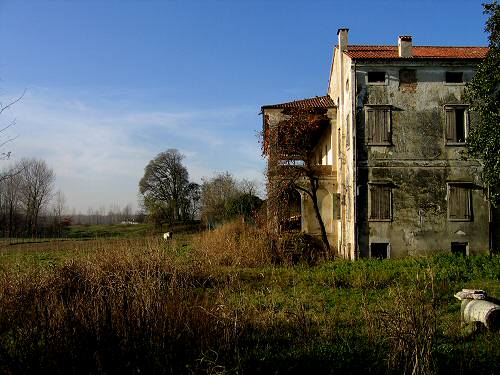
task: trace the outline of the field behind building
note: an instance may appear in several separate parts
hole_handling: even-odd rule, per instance
[[[177,235],[168,244],[156,236],[141,235],[31,243],[3,244],[0,248],[0,373],[337,373],[343,371],[351,373],[500,373],[500,336],[498,332],[472,331],[460,325],[460,303],[452,294],[466,287],[486,289],[493,296],[500,297],[500,256],[454,257],[446,255],[398,260],[362,260],[354,263],[340,260],[324,260],[311,265],[275,250],[271,251],[266,236],[257,229],[233,222],[209,233]]]

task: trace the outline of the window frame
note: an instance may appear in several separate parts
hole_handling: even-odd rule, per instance
[[[377,146],[386,147],[393,146],[392,139],[392,106],[387,104],[370,104],[365,106],[364,111],[365,119],[365,144],[369,146]],[[376,141],[370,140],[370,130],[369,111],[388,111],[388,141],[382,141],[378,142]]]
[[[386,259],[390,259],[391,257],[391,243],[389,242],[370,242],[369,247],[369,258],[374,259],[382,259],[380,260]],[[386,257],[384,258],[374,257],[372,246],[373,245],[386,245]]]
[[[467,141],[469,130],[469,125],[470,121],[469,116],[469,105],[465,104],[446,104],[443,106],[444,118],[444,137],[446,146],[467,146]],[[457,140],[449,141],[448,134],[448,121],[449,121],[448,117],[447,112],[454,111],[456,117],[456,110],[463,109],[464,111],[463,116],[464,116],[463,120],[464,134],[464,141],[461,142]],[[455,134],[457,125],[455,121]]]
[[[389,182],[382,182],[374,181],[368,183],[368,221],[373,222],[393,222],[393,191],[394,185]],[[388,188],[389,192],[389,213],[388,218],[372,217],[372,204],[373,206],[372,197],[372,189],[379,189]],[[383,215],[378,215],[381,216]]]
[[[446,195],[447,207],[447,220],[451,222],[473,222],[473,212],[472,191],[471,182],[447,182],[447,191]],[[450,213],[451,213],[450,201],[451,193],[451,189],[452,187],[464,189],[467,191],[467,206],[468,216],[462,217],[451,217]]]

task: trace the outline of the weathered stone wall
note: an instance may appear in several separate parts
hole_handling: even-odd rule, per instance
[[[466,147],[445,145],[445,117],[444,106],[448,104],[463,104],[464,84],[448,84],[444,83],[446,71],[464,71],[464,79],[468,81],[474,72],[474,65],[463,66],[457,63],[409,62],[394,61],[383,65],[356,63],[357,110],[357,138],[358,190],[357,213],[359,229],[358,239],[361,256],[369,256],[370,243],[390,243],[390,258],[439,250],[450,251],[451,242],[468,242],[470,254],[488,250],[488,204],[480,177],[480,167],[477,163],[464,160],[461,154]],[[366,144],[365,105],[391,105],[391,120],[392,146],[370,146]],[[448,182],[469,182],[473,186],[472,193],[473,216],[471,221],[449,221],[447,211],[447,186]],[[392,220],[388,222],[368,221],[368,182],[387,181],[392,183]],[[410,85],[400,85],[399,72],[402,68],[416,69],[417,82]],[[387,79],[385,84],[367,84],[367,71],[386,71]]]

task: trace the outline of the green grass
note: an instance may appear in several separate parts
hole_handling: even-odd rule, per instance
[[[64,236],[71,239],[94,238],[121,237],[142,236],[152,232],[152,227],[148,224],[115,224],[113,225],[74,225],[69,227],[69,231]]]
[[[404,339],[412,344],[416,337],[424,337],[429,324],[437,324],[431,340],[432,368],[436,372],[459,373],[498,373],[500,364],[500,334],[485,332],[468,333],[460,328],[460,303],[452,295],[464,287],[485,289],[496,298],[500,298],[500,256],[457,257],[446,255],[396,260],[331,261],[312,267],[301,264],[293,266],[263,264],[253,267],[224,266],[199,257],[190,235],[177,235],[172,242],[166,243],[157,237],[128,237],[16,245],[0,251],[0,372],[14,373],[24,372],[125,373],[244,373],[401,373],[411,360],[411,354],[398,352],[398,334],[412,334]],[[423,307],[432,313],[407,320],[407,316]],[[390,324],[395,324],[400,331],[392,331]]]

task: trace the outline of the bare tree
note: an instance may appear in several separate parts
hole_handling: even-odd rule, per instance
[[[54,199],[53,208],[54,223],[58,231],[59,238],[62,233],[63,222],[64,216],[67,210],[66,203],[66,199],[64,193],[59,189],[55,194]]]
[[[24,91],[19,97],[11,101],[6,104],[0,102],[0,115],[1,115],[22,99],[25,93]],[[7,144],[13,141],[16,137],[7,136],[0,139],[0,150]],[[15,119],[13,119],[4,126],[0,128],[0,134],[4,134],[10,128],[15,125]],[[11,155],[11,151],[2,151],[0,154],[0,159],[9,159]],[[0,178],[1,179],[5,178],[9,175],[3,174]],[[12,169],[8,171],[11,173],[16,171]]]
[[[227,213],[229,210],[229,205],[240,193],[235,179],[228,171],[223,173],[219,173],[211,178],[204,178],[202,184],[202,219],[209,228],[216,224],[221,222],[227,219]]]
[[[1,174],[2,178],[0,178],[0,188],[2,204],[2,208],[4,219],[4,231],[6,236],[11,237],[15,233],[20,213],[20,198],[21,194],[20,190],[21,180],[19,173],[13,173],[13,171],[19,170],[20,166],[13,166]]]
[[[52,196],[55,178],[55,174],[53,170],[46,165],[45,161],[38,159],[23,159],[20,163],[21,170],[19,174],[21,179],[21,201],[24,207],[25,213],[25,219],[26,227],[30,230],[32,235],[36,235],[39,217],[41,210],[49,203]]]

